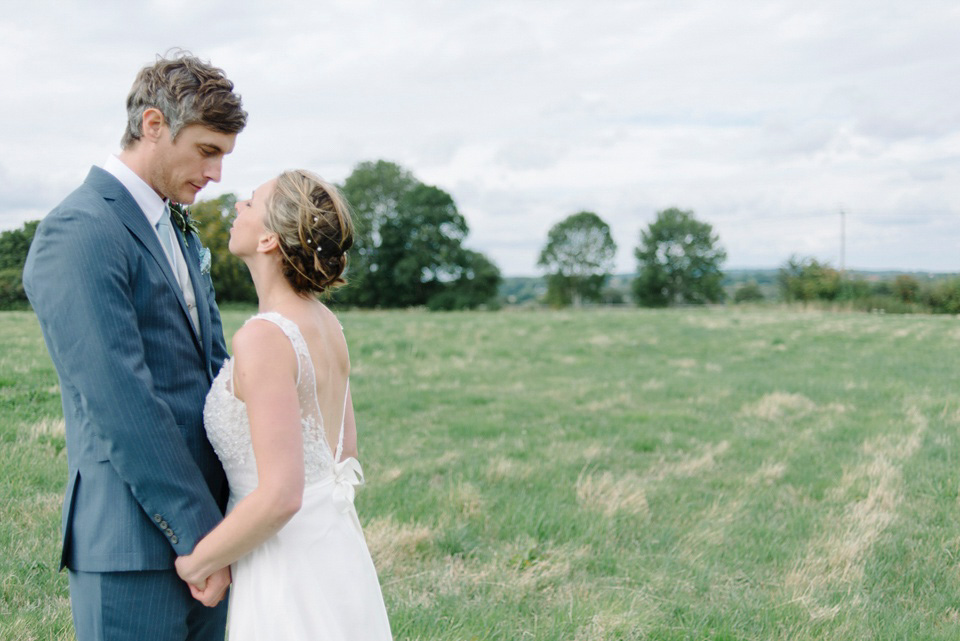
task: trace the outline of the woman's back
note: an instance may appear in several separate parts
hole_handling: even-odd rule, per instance
[[[334,315],[322,305],[318,304],[286,310],[286,314],[272,312],[255,315],[245,323],[268,323],[271,331],[283,332],[296,362],[297,387],[303,442],[304,483],[309,484],[318,482],[329,476],[338,460],[355,453],[356,436],[349,393],[349,360],[342,328]],[[237,397],[233,376],[238,364],[231,358],[224,366],[211,387],[204,413],[207,435],[222,463],[230,485],[231,503],[238,501],[255,488],[259,481],[247,406]],[[255,372],[246,385],[259,385]],[[347,444],[345,455],[337,451],[343,442]]]
[[[300,306],[284,311],[284,317],[296,325],[305,343],[315,379],[316,403],[322,418],[324,437],[331,452],[336,455],[342,425],[345,433],[344,440],[355,442],[355,426],[352,420],[346,421],[349,406],[348,399],[350,365],[348,351],[342,327],[334,314],[318,301],[309,305]]]

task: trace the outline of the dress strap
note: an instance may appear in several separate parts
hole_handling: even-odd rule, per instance
[[[279,327],[291,342],[297,357],[297,363],[298,369],[296,382],[299,386],[302,372],[302,361],[312,365],[309,358],[309,354],[305,340],[296,323],[276,312],[265,312],[251,317],[245,323],[258,319],[265,320],[273,323]]]
[[[348,377],[345,392],[341,424],[335,458],[335,462],[339,462],[342,456],[344,435],[345,417],[347,402],[349,395],[349,386],[350,382]]]

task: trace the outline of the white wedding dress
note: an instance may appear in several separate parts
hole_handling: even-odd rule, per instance
[[[306,342],[296,324],[275,312],[252,317],[272,322],[280,327],[292,343],[298,358],[298,389],[303,437],[305,486],[301,509],[281,530],[231,567],[233,580],[229,602],[228,627],[230,641],[312,641],[319,640],[380,641],[392,638],[378,580],[353,503],[354,488],[364,481],[358,460],[351,457],[342,461],[343,419],[335,456],[325,438],[324,425],[317,398],[316,377]],[[230,490],[228,511],[257,486],[258,478],[245,404],[234,396],[232,385],[232,359],[226,360],[206,399],[204,418],[208,437],[225,468]]]

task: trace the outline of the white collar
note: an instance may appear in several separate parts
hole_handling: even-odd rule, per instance
[[[117,157],[111,154],[103,165],[103,169],[114,176],[129,191],[151,225],[155,227],[166,209],[166,200],[160,198],[156,192],[139,176]]]

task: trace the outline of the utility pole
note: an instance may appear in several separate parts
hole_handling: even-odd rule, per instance
[[[840,261],[840,273],[842,279],[845,275],[845,212],[842,206],[840,212],[841,226]]]

